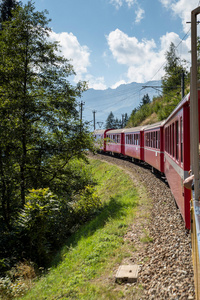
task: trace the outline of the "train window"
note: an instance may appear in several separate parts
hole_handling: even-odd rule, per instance
[[[138,135],[137,134],[133,135],[135,136],[135,145],[138,145]]]
[[[183,125],[182,118],[181,116],[180,123],[180,136],[181,150],[181,162],[183,162]]]
[[[175,144],[174,141],[174,122],[172,125],[172,153],[173,157],[175,157],[175,153],[174,148],[175,148],[174,145]]]
[[[153,137],[153,148],[155,148],[155,133],[154,131],[152,135]]]
[[[170,155],[170,125],[168,128],[168,152]]]
[[[148,135],[149,134],[145,133],[145,146],[148,146]]]
[[[169,127],[167,127],[167,152],[169,152]]]
[[[160,148],[160,132],[158,131],[156,131],[156,143],[155,148],[158,149]]]
[[[155,134],[156,134],[155,141],[155,147],[157,150],[158,146],[158,131],[156,131]]]
[[[129,144],[132,144],[133,138],[131,134],[127,135],[129,136]]]
[[[176,137],[176,160],[179,160],[179,155],[178,151],[179,149],[179,134],[178,121],[175,122]]]
[[[147,133],[147,146],[150,147],[150,133]]]
[[[169,140],[170,144],[169,145],[169,150],[171,156],[172,153],[172,133],[171,135],[172,131],[172,126],[170,125],[169,133],[170,137]]]

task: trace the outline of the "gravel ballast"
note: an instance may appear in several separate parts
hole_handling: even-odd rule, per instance
[[[124,239],[136,246],[136,249],[125,263],[139,264],[140,269],[137,283],[134,284],[143,288],[140,296],[134,295],[132,299],[155,299],[159,300],[166,299],[195,299],[195,290],[194,286],[192,257],[191,246],[191,238],[190,234],[185,228],[183,220],[179,211],[176,206],[174,199],[168,186],[163,180],[153,174],[150,169],[128,161],[109,156],[97,154],[94,158],[99,159],[118,166],[130,174],[138,188],[143,185],[151,202],[151,206],[148,218],[139,218],[140,221],[135,222],[128,231]],[[145,206],[140,206],[141,215],[145,216]],[[148,240],[144,243],[144,233],[148,236]]]

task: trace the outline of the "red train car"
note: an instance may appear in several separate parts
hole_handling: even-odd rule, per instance
[[[124,152],[126,156],[127,156],[140,160],[144,160],[144,126],[138,126],[140,127],[130,128],[124,129],[125,150]]]
[[[125,151],[124,131],[124,129],[115,129],[111,130],[108,130],[106,133],[106,150],[107,152],[116,153],[124,155],[125,154],[124,149]]]
[[[189,93],[179,104],[166,121],[164,127],[165,141],[164,139],[165,151],[164,163],[165,169],[165,174],[171,190],[185,222],[186,228],[190,228],[190,209],[191,191],[183,187],[183,182],[188,176],[188,172],[190,169],[190,115],[189,98],[190,100]]]
[[[98,150],[106,152],[106,132],[112,129],[98,129],[93,132],[93,136],[95,140],[95,146],[96,146]]]
[[[163,128],[165,120],[145,127],[144,130],[144,161],[146,162],[154,168],[158,170],[163,173],[164,173],[164,145],[163,140],[164,142],[163,133]]]

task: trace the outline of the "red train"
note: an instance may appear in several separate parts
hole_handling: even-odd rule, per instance
[[[187,189],[183,186],[183,182],[188,176],[188,171],[191,169],[190,162],[190,96],[189,93],[179,104],[176,108],[166,120],[152,125],[121,129],[95,130],[94,135],[96,142],[101,141],[100,146],[100,150],[106,153],[115,153],[145,162],[165,175],[185,223],[186,228],[190,229],[190,209],[191,191]]]

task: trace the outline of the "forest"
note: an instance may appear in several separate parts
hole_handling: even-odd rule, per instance
[[[59,53],[59,44],[50,42],[48,38],[51,30],[48,26],[47,12],[37,12],[32,1],[24,5],[17,1],[6,0],[1,2],[0,57],[0,124],[1,128],[0,133],[0,275],[4,276],[8,270],[21,261],[32,261],[38,268],[47,267],[54,253],[64,242],[69,235],[81,224],[90,218],[99,208],[100,202],[95,193],[95,183],[87,163],[86,150],[93,150],[93,139],[86,126],[79,118],[78,103],[82,93],[87,87],[86,82],[79,82],[74,87],[71,83],[70,78],[74,73],[73,66],[63,57]]]

